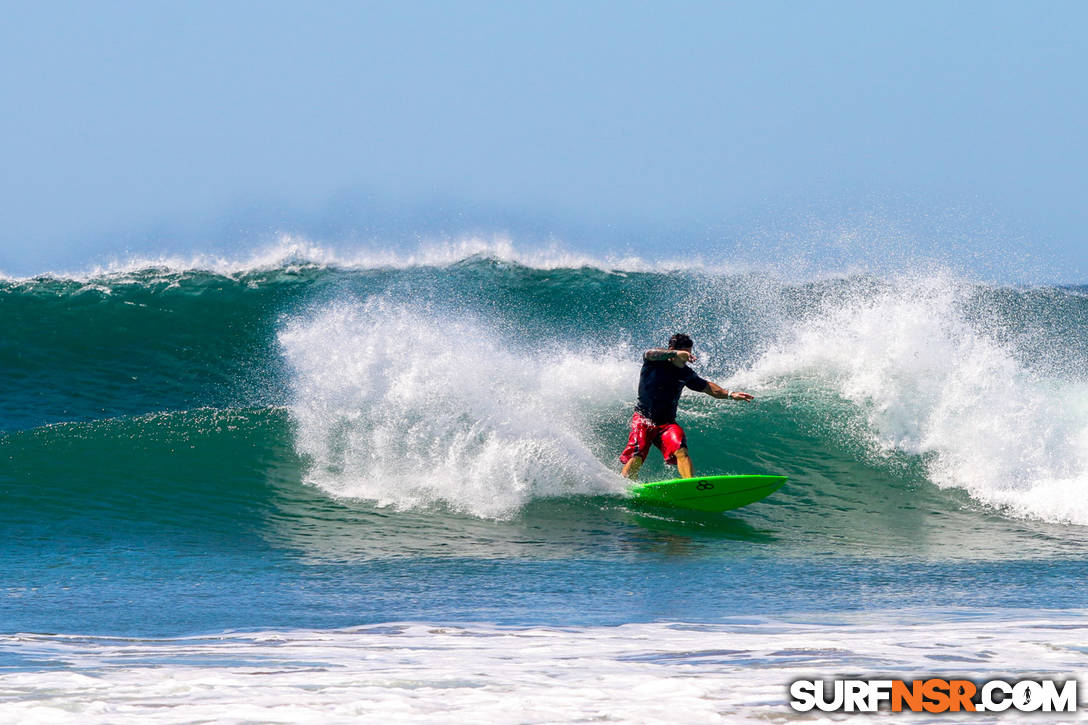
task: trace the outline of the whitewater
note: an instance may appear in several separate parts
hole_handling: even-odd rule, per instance
[[[1082,676],[1088,662],[1084,590],[1088,559],[1088,296],[1080,286],[993,284],[941,265],[801,276],[765,267],[667,263],[473,240],[397,254],[384,251],[337,252],[296,239],[237,260],[206,256],[120,260],[87,271],[0,278],[0,533],[0,718],[19,722],[366,721],[504,721],[551,722],[592,719],[644,722],[788,720],[787,687],[794,678],[837,675]],[[786,474],[790,482],[766,501],[720,516],[632,507],[617,462],[635,397],[641,353],[679,330],[693,335],[701,376],[756,396],[750,404],[684,394],[679,413],[697,472]],[[645,480],[675,475],[653,453],[642,472]]]

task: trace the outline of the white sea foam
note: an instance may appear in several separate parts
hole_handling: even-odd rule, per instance
[[[609,407],[618,405],[633,392],[637,366],[619,356],[560,348],[538,351],[517,348],[504,333],[470,320],[377,298],[362,302],[346,302],[288,323],[278,338],[291,369],[297,449],[311,460],[307,481],[335,495],[375,500],[382,505],[417,507],[440,503],[475,515],[499,517],[511,514],[529,499],[545,496],[622,491],[620,480],[587,446],[588,429]]]
[[[628,624],[616,627],[551,627],[441,626],[413,623],[330,631],[275,631],[160,640],[56,635],[7,635],[0,637],[0,655],[34,664],[0,675],[0,721],[27,723],[118,723],[245,722],[294,723],[580,722],[669,723],[794,722],[798,716],[788,707],[788,684],[797,678],[954,676],[974,679],[1088,676],[1088,654],[1083,647],[1088,621],[1084,612],[1008,614],[1004,617],[914,611],[785,620],[740,618],[717,624]],[[912,722],[979,722],[974,713],[905,716]],[[808,714],[805,722],[839,722],[844,715]],[[1082,714],[1069,714],[1055,721],[1083,721]]]
[[[778,385],[807,378],[855,404],[865,417],[864,433],[876,451],[902,451],[927,457],[930,478],[940,486],[965,488],[974,498],[1016,514],[1064,523],[1088,524],[1088,386],[1077,380],[1043,376],[1023,366],[1011,349],[971,323],[965,311],[969,286],[938,274],[924,279],[899,279],[880,291],[865,290],[848,300],[834,303],[787,330],[770,350],[738,379],[753,385]]]

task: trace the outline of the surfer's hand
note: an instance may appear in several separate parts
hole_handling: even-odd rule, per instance
[[[731,391],[728,395],[729,398],[736,400],[743,400],[748,401],[752,400],[754,396],[750,394],[740,391]]]
[[[695,356],[689,351],[684,350],[676,351],[675,359],[685,363],[695,360]]]

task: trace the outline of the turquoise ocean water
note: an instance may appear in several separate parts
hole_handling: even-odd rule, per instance
[[[193,721],[231,714],[236,721],[441,721],[460,709],[484,721],[509,721],[496,703],[517,699],[524,721],[673,720],[663,703],[687,709],[693,721],[790,719],[785,686],[805,673],[1083,675],[1088,665],[1088,295],[1078,287],[985,285],[947,272],[835,276],[788,282],[770,273],[484,254],[443,258],[343,260],[294,253],[263,263],[148,263],[86,274],[0,280],[0,717],[29,721]],[[636,391],[640,354],[677,330],[694,336],[700,375],[757,396],[747,405],[685,393],[680,412],[697,472],[786,474],[787,486],[764,502],[721,516],[631,507],[616,471]],[[649,460],[643,479],[673,477],[659,459]]]

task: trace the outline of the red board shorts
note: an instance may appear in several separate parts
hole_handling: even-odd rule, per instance
[[[661,449],[666,463],[670,465],[676,465],[675,454],[677,450],[686,446],[686,439],[683,429],[676,423],[658,425],[636,412],[632,417],[630,434],[628,442],[619,459],[621,463],[626,464],[634,455],[646,460],[651,443]]]

